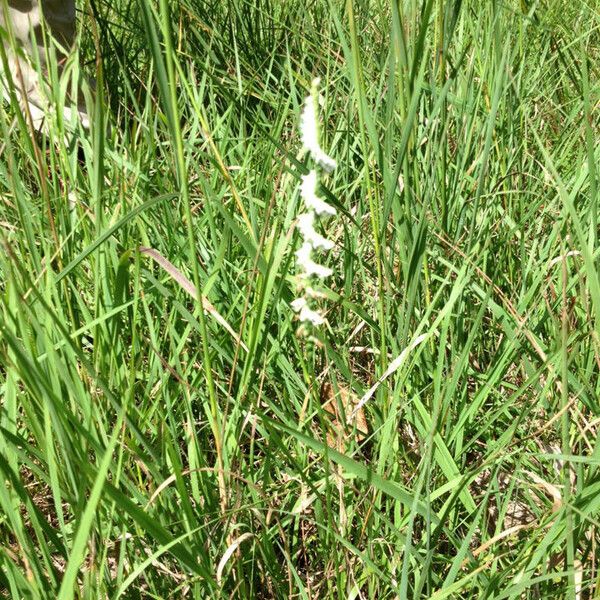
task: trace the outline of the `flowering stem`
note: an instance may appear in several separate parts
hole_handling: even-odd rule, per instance
[[[297,227],[303,240],[302,247],[296,252],[297,262],[300,269],[299,279],[302,295],[291,303],[292,309],[296,312],[303,325],[315,328],[325,323],[325,319],[321,312],[313,307],[319,295],[310,284],[315,280],[324,279],[332,275],[332,270],[312,260],[314,251],[327,252],[333,248],[334,243],[317,232],[314,227],[318,218],[335,215],[337,210],[318,196],[318,169],[329,172],[336,168],[336,161],[325,153],[319,143],[319,129],[317,117],[318,97],[317,87],[320,80],[315,79],[312,84],[310,94],[306,97],[300,121],[300,130],[303,147],[315,163],[315,167],[302,177],[300,192],[306,211],[297,217]]]

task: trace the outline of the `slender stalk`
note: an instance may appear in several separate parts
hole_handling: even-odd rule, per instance
[[[168,0],[160,0],[161,28],[164,36],[165,52],[165,60],[168,77],[170,96],[168,100],[170,107],[171,118],[170,127],[173,137],[178,179],[178,184],[185,215],[189,257],[191,265],[194,285],[198,293],[196,313],[200,324],[203,364],[210,405],[211,425],[215,443],[215,449],[217,457],[217,474],[221,499],[221,507],[224,512],[227,505],[227,495],[223,454],[221,428],[218,405],[211,364],[211,359],[205,313],[203,307],[202,294],[196,249],[196,240],[187,168],[180,122],[179,108],[177,91],[178,87],[174,64],[175,58],[170,21],[170,8]]]

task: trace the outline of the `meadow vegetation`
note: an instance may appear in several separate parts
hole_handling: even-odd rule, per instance
[[[110,0],[81,2],[79,56],[70,56],[62,83],[50,72],[50,93],[60,107],[68,90],[83,86],[92,122],[89,131],[53,112],[41,132],[33,132],[14,95],[0,106],[0,593],[8,598],[274,598],[589,599],[600,595],[600,404],[600,259],[598,205],[600,98],[600,4],[595,0]],[[308,336],[298,334],[299,322],[290,304],[296,297],[299,187],[312,162],[302,151],[298,126],[304,100],[315,77],[321,77],[321,146],[337,161],[337,169],[321,177],[320,194],[338,213],[318,225],[334,246],[322,259],[334,273],[322,285],[325,324]],[[86,81],[96,79],[95,102]]]

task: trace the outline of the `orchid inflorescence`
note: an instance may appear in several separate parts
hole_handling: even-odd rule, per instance
[[[319,197],[317,191],[319,178],[317,168],[329,173],[335,169],[337,163],[324,152],[319,143],[319,130],[317,116],[319,78],[312,81],[311,92],[305,99],[300,122],[300,130],[303,148],[315,162],[315,167],[302,177],[300,192],[306,211],[297,217],[297,227],[303,240],[302,246],[296,253],[297,263],[301,270],[299,277],[303,295],[291,303],[292,309],[298,313],[299,320],[304,324],[308,323],[314,326],[322,325],[326,320],[321,312],[311,306],[319,295],[310,285],[311,278],[324,279],[332,274],[332,270],[314,261],[312,257],[314,251],[329,251],[335,245],[316,231],[314,226],[318,217],[332,216],[336,214],[336,209]]]

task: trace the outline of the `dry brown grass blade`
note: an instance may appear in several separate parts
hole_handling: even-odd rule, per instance
[[[532,471],[526,470],[525,472],[533,481],[537,486],[541,488],[551,497],[553,502],[552,507],[552,514],[557,512],[563,507],[563,501],[560,489],[556,486],[546,481]]]
[[[498,542],[508,537],[513,536],[522,530],[531,528],[535,526],[535,523],[529,523],[527,524],[521,524],[510,527],[502,531],[482,544],[472,552],[472,556],[475,558]],[[468,559],[465,559],[461,565],[464,569],[468,563]]]
[[[223,572],[226,565],[228,561],[231,557],[245,540],[249,539],[254,537],[254,533],[246,532],[233,541],[231,543],[222,557],[219,562],[216,573],[217,583],[221,586],[222,580]]]
[[[192,282],[167,259],[154,249],[146,247],[140,247],[139,252],[150,257],[164,270],[196,301],[198,297],[198,291]],[[233,338],[246,352],[249,350],[234,330],[210,302],[207,298],[203,296],[202,303],[204,310],[216,320]]]
[[[366,417],[363,409],[360,407],[356,409],[358,401],[357,397],[343,385],[338,383],[339,394],[337,398],[333,387],[329,381],[324,380],[321,387],[320,394],[321,402],[324,409],[333,416],[332,423],[333,432],[328,433],[327,438],[328,445],[340,451],[345,449],[346,426],[356,426],[355,439],[360,442],[369,433]],[[340,409],[340,404],[345,415],[345,425]]]
[[[385,372],[376,382],[364,395],[354,408],[351,416],[354,417],[363,407],[367,402],[375,393],[381,384],[390,376],[402,366],[410,353],[414,349],[427,338],[428,334],[421,334],[414,339],[390,364]]]

